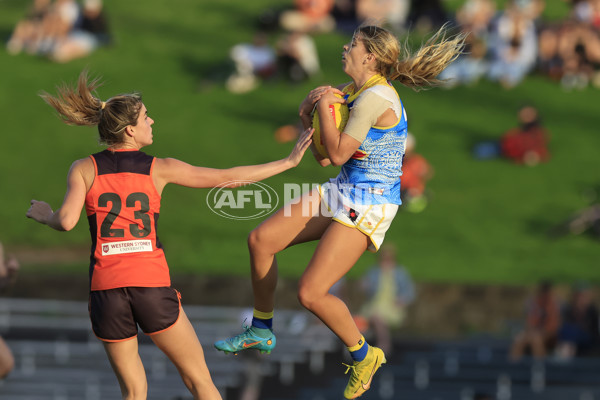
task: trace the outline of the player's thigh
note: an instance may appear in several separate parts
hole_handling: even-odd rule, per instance
[[[253,230],[249,239],[250,246],[259,245],[263,248],[267,248],[273,252],[277,252],[293,245],[306,242],[320,239],[323,233],[331,223],[331,217],[323,214],[321,207],[321,198],[318,189],[314,189],[287,204]]]
[[[204,357],[203,350],[193,327],[183,309],[181,307],[179,318],[175,324],[170,328],[162,332],[150,336],[153,341],[156,345],[174,364],[180,372],[188,376],[192,376],[199,374],[208,373]]]
[[[145,372],[138,351],[138,343],[137,338],[130,339],[114,342],[103,341],[103,345],[112,367],[118,379],[120,384],[130,390],[135,389],[136,392],[145,391],[147,385]]]
[[[323,235],[307,267],[300,280],[300,287],[305,289],[309,287],[311,292],[322,294],[327,293],[331,287],[349,271],[367,248],[370,239],[366,235],[355,228],[344,225],[338,222],[333,221]]]

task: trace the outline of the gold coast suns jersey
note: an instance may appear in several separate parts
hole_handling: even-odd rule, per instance
[[[168,267],[161,244],[157,235],[157,223],[160,211],[160,196],[155,187],[151,176],[155,158],[139,151],[114,151],[106,150],[90,156],[95,166],[95,176],[93,184],[86,196],[85,204],[92,241],[90,269],[90,285],[92,291],[132,286],[145,287],[171,286]]]

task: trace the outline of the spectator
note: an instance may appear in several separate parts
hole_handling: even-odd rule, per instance
[[[550,158],[547,146],[548,139],[548,135],[541,122],[538,109],[531,105],[524,105],[519,109],[518,114],[519,126],[508,130],[499,141],[486,141],[476,144],[473,151],[475,158],[482,159],[489,159],[501,156],[518,164],[524,164],[530,166],[534,166],[541,162],[545,162]]]
[[[537,38],[534,23],[526,9],[518,1],[514,0],[507,4],[506,9],[498,19],[492,32],[490,42],[491,62],[488,74],[489,79],[500,82],[506,88],[511,88],[519,84],[528,73],[534,68],[537,57]]]
[[[427,31],[437,27],[439,27],[446,23],[448,19],[446,11],[442,3],[442,0],[411,0],[409,20],[409,24],[416,27],[420,31]]]
[[[35,38],[31,41],[26,49],[29,54],[47,55],[51,53],[58,42],[66,38],[81,17],[81,12],[79,7],[75,0],[55,0],[47,13],[41,23],[40,28],[36,33]]]
[[[342,32],[349,33],[351,34],[359,25],[360,23],[357,17],[356,6],[356,0],[336,0],[333,9],[331,13],[335,21],[336,29]]]
[[[549,153],[547,147],[548,136],[544,128],[541,123],[538,110],[534,106],[526,105],[519,110],[518,115],[520,126],[512,129],[505,133],[500,142],[501,152],[502,156],[516,163],[531,166],[537,165],[540,162],[546,162],[549,158]]]
[[[82,17],[76,28],[72,31],[62,40],[58,41],[50,56],[52,60],[63,63],[68,62],[74,59],[83,57],[89,54],[101,46],[108,45],[111,41],[107,20],[103,8],[102,0],[85,0],[83,6]]]
[[[445,80],[445,88],[451,88],[460,84],[466,84],[468,85],[476,83],[481,77],[485,75],[489,68],[489,63],[486,59],[487,47],[487,43],[485,37],[476,35],[472,33],[466,37],[465,46],[465,52],[445,70],[440,74],[440,79]]]
[[[562,323],[558,335],[558,342],[555,353],[558,359],[564,360],[568,360],[576,356],[584,354],[590,350],[598,343],[599,331],[599,319],[598,310],[593,301],[593,295],[588,284],[582,283],[574,288],[571,298],[564,308],[562,314]]]
[[[546,6],[546,0],[516,0],[516,1],[527,18],[533,21],[537,24],[538,20],[539,21]]]
[[[600,37],[597,31],[593,29],[588,25],[573,21],[569,21],[563,25],[558,42],[558,50],[563,63],[563,75],[561,79],[561,83],[565,89],[582,88],[587,87],[588,83],[595,78],[598,73],[598,65],[600,65]]]
[[[486,57],[488,52],[489,26],[495,13],[496,8],[495,3],[491,0],[467,0],[457,12],[456,16],[456,20],[463,32],[469,33],[466,39],[466,44],[465,53],[462,55],[442,73],[441,78],[447,81],[445,87],[451,87],[461,84],[471,84],[477,82],[481,77],[485,75],[489,68],[489,63]]]
[[[415,290],[413,282],[407,269],[397,264],[395,247],[391,246],[385,246],[381,249],[378,264],[370,268],[363,279],[362,286],[368,298],[367,302],[362,308],[359,314],[368,321],[373,328],[377,345],[387,354],[391,354],[392,348],[391,330],[399,327],[405,319],[406,307],[415,300]]]
[[[6,288],[14,283],[19,268],[19,264],[14,256],[5,256],[2,244],[0,242],[0,290],[6,289]],[[0,379],[4,378],[13,370],[15,361],[13,354],[1,336],[0,337]]]
[[[405,148],[405,154],[403,160],[402,167],[401,186],[403,206],[407,211],[416,212],[422,211],[427,206],[427,198],[425,190],[427,181],[432,178],[434,172],[433,168],[422,155],[415,153],[414,148],[416,144],[416,140],[412,134],[408,133]]]
[[[279,70],[290,82],[300,82],[316,75],[320,72],[320,67],[318,55],[314,41],[310,35],[297,31],[286,33],[278,42],[276,46],[278,65]]]
[[[333,31],[335,27],[335,20],[331,14],[334,6],[334,0],[294,0],[294,8],[281,13],[279,21],[281,28],[288,31],[299,31],[307,33],[325,33]]]
[[[557,81],[561,79],[563,75],[564,64],[559,52],[559,42],[561,27],[547,26],[540,30],[538,38],[538,48],[539,48],[537,64],[539,72]]]
[[[32,46],[33,42],[38,38],[41,31],[42,23],[46,17],[50,10],[50,6],[51,0],[34,0],[32,5],[25,18],[17,23],[6,45],[7,52],[14,55],[20,53],[24,48]]]
[[[392,30],[396,32],[400,32],[406,29],[411,4],[410,0],[356,0],[356,14],[358,21],[363,22],[375,21],[386,24]]]
[[[463,30],[469,31],[476,36],[487,36],[490,23],[496,12],[496,6],[494,1],[490,0],[466,0],[464,4],[458,9],[456,16],[456,20]]]
[[[277,71],[275,50],[269,45],[267,35],[263,32],[257,32],[254,36],[252,43],[243,43],[235,45],[231,50],[230,57],[234,64],[235,70],[233,74],[227,79],[226,84],[227,89],[234,93],[245,93],[257,87],[260,79],[266,79],[274,76]]]
[[[600,2],[597,0],[586,0],[578,2],[573,5],[572,13],[576,20],[580,21],[596,29],[600,27]]]
[[[510,351],[510,360],[517,361],[521,359],[527,349],[530,349],[532,355],[536,358],[544,358],[549,350],[555,346],[559,327],[561,322],[560,307],[559,302],[554,293],[553,288],[551,283],[545,281],[540,283],[536,293],[533,298],[529,300],[527,305],[525,325],[524,329],[517,334],[514,339]]]

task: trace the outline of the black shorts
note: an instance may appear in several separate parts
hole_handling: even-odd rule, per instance
[[[94,334],[101,340],[111,342],[126,340],[136,337],[138,333],[138,325],[144,333],[150,335],[159,333],[171,327],[178,320],[180,312],[180,295],[178,291],[170,287],[126,287],[90,292],[89,301],[89,312]]]

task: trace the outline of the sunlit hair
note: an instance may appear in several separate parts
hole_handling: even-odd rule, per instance
[[[448,24],[445,24],[416,51],[411,51],[407,42],[401,45],[393,33],[384,28],[375,25],[361,26],[354,33],[356,39],[361,40],[368,52],[374,54],[377,62],[376,70],[389,80],[396,81],[417,91],[423,88],[441,85],[442,81],[437,78],[439,74],[463,52],[466,33],[460,33],[453,36],[449,34]]]
[[[47,103],[55,109],[66,124],[82,126],[98,126],[99,138],[101,143],[111,146],[123,143],[125,139],[124,132],[128,125],[135,126],[142,107],[142,96],[138,93],[122,94],[115,96],[104,102],[95,96],[93,91],[102,85],[99,78],[90,79],[85,69],[79,76],[76,87],[63,83],[57,87],[57,97],[41,91],[40,96]]]

